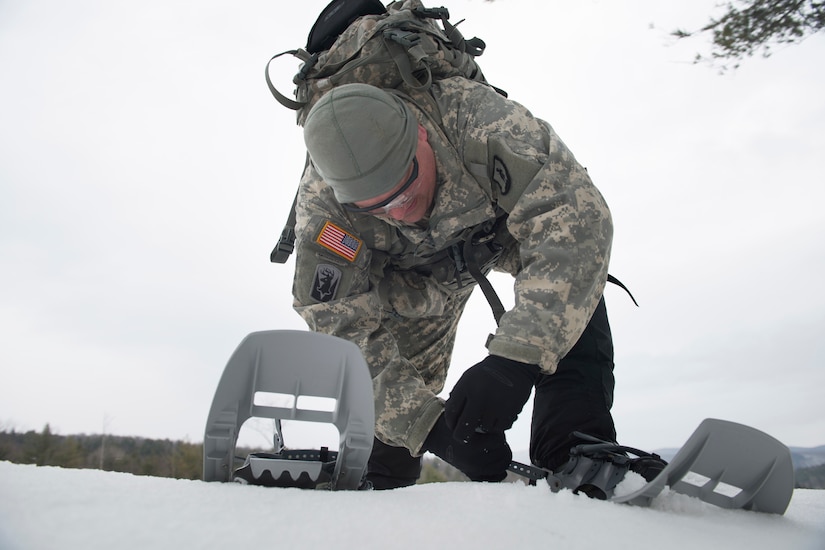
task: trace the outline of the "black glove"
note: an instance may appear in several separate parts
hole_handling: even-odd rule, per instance
[[[540,373],[540,369],[537,365],[527,364],[493,355],[489,356],[466,371],[455,385],[445,405],[444,417],[447,425],[453,432],[455,440],[469,442],[481,434],[502,433],[511,427],[528,399],[531,391]]]
[[[506,470],[512,459],[512,452],[506,441],[503,433],[489,434],[479,434],[470,442],[466,443],[453,439],[452,432],[447,426],[444,419],[444,415],[441,415],[425,441],[423,448],[439,457],[458,469],[473,481],[484,481],[495,482],[502,481],[506,476]]]

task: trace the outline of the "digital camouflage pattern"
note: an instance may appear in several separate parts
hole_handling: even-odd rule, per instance
[[[584,169],[547,123],[538,119],[518,103],[502,97],[489,86],[462,78],[450,78],[434,83],[429,95],[403,96],[426,130],[436,158],[437,187],[433,208],[426,222],[407,227],[394,221],[344,210],[310,164],[301,180],[297,212],[296,266],[293,290],[295,308],[312,330],[335,335],[359,344],[372,373],[376,403],[376,435],[387,444],[406,447],[418,455],[425,439],[444,407],[437,395],[443,388],[451,358],[458,320],[474,286],[459,281],[449,249],[465,240],[474,228],[485,222],[497,223],[494,240],[503,248],[491,267],[515,276],[515,306],[504,314],[487,346],[490,353],[539,366],[552,375],[559,361],[575,343],[597,306],[606,282],[612,237],[612,223],[608,207]],[[330,225],[336,229],[341,241],[329,245]]]
[[[464,48],[471,48],[457,28],[442,20],[418,16],[412,12],[425,8],[420,0],[405,0],[389,3],[385,15],[366,15],[357,19],[344,30],[329,49],[319,53],[318,58],[294,78],[296,99],[300,106],[297,113],[298,124],[302,126],[315,101],[334,87],[349,83],[367,83],[381,88],[394,89],[404,86],[423,90],[429,87],[429,80],[437,80],[448,77],[459,76],[484,82],[484,76],[473,55],[465,52]],[[407,46],[384,36],[385,31],[398,29],[400,42],[411,31],[415,33],[417,41]],[[437,21],[441,21],[449,31],[440,28]],[[303,61],[308,62],[310,57],[302,57]],[[409,60],[399,64],[399,60]]]

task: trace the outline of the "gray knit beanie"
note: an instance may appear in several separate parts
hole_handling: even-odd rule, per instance
[[[341,203],[349,203],[371,199],[388,192],[402,180],[416,153],[418,122],[410,109],[396,96],[376,87],[363,84],[347,84],[333,89],[327,93],[313,106],[304,123],[304,140],[313,164],[326,183],[332,187],[336,199]]]

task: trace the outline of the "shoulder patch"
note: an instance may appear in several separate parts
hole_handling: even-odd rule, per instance
[[[310,292],[310,296],[319,302],[325,303],[335,299],[342,277],[342,271],[333,265],[325,264],[317,264]]]
[[[317,243],[334,253],[352,262],[357,258],[363,243],[360,239],[327,220],[316,239]]]
[[[512,182],[509,171],[505,163],[498,155],[494,155],[493,160],[493,169],[492,180],[498,185],[500,194],[503,195],[507,195],[510,190]]]

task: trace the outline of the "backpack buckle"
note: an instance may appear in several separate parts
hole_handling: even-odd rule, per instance
[[[287,262],[295,247],[294,245],[296,237],[294,230],[290,227],[285,227],[278,241],[270,255],[270,261],[273,263],[278,263],[282,264]]]
[[[422,7],[420,8],[416,8],[412,10],[414,14],[418,16],[423,18],[440,19],[449,19],[450,15],[448,10],[446,7],[430,8],[426,8]]]
[[[407,48],[411,48],[417,45],[421,40],[421,36],[417,33],[400,29],[388,29],[384,31],[384,37],[392,40]]]

